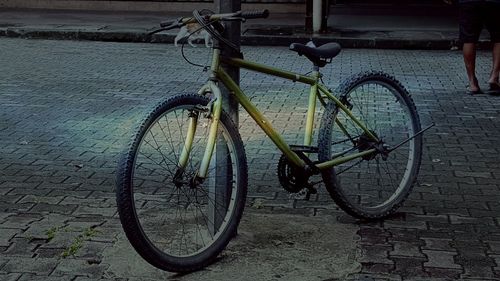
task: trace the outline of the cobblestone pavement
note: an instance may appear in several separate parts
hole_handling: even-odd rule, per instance
[[[184,63],[172,45],[6,39],[0,40],[0,280],[97,280],[101,279],[130,280],[113,276],[102,258],[122,232],[116,216],[114,193],[114,171],[118,154],[131,135],[131,129],[148,108],[165,97],[179,92],[192,92],[206,79],[201,71]],[[292,200],[279,186],[275,170],[280,154],[249,120],[246,114],[241,114],[240,125],[248,155],[250,172],[249,209],[257,202],[265,211],[312,216],[333,215],[340,224],[358,229],[361,267],[350,279],[368,276],[376,280],[500,280],[500,160],[500,120],[500,97],[484,96],[473,97],[465,95],[464,70],[460,53],[448,51],[349,50],[343,51],[323,72],[332,87],[353,73],[368,69],[379,69],[395,75],[411,92],[419,110],[423,125],[435,122],[436,126],[425,135],[424,155],[419,182],[407,202],[395,216],[382,222],[370,223],[356,221],[338,209],[324,191],[308,201]],[[242,72],[242,85],[289,141],[299,143],[306,108],[307,90],[302,86],[248,72]],[[309,62],[284,48],[253,48],[244,48],[247,58],[300,72],[309,72]],[[480,52],[478,62],[480,81],[486,81],[491,59],[488,53]],[[187,56],[200,63],[208,60],[207,49],[190,48]]]

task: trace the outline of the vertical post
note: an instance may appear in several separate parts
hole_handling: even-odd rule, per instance
[[[329,9],[330,1],[328,0],[323,0],[322,5],[322,16],[320,32],[325,33],[328,31],[327,27],[327,23],[329,15],[330,10]]]
[[[313,24],[313,32],[315,33],[319,33],[321,29],[322,15],[322,0],[313,0],[312,11],[313,20],[312,18]]]
[[[221,55],[225,56],[238,55],[241,43],[241,23],[238,21],[225,22],[226,27],[224,37],[228,39],[238,47],[237,51],[233,50],[227,46],[221,44]],[[238,104],[235,99],[230,96],[228,89],[222,88],[223,104],[223,108],[231,117],[236,126],[238,126],[239,117],[238,116]],[[241,0],[215,0],[216,10],[219,13],[229,13],[241,10]],[[233,80],[239,85],[239,81],[240,75],[239,68],[223,65],[224,69]]]
[[[223,221],[229,202],[231,192],[233,173],[231,158],[227,144],[222,137],[218,137],[216,144],[216,148],[213,155],[210,169],[214,171],[214,178],[209,184],[209,198],[211,203],[209,203],[209,221],[213,222],[209,226],[211,234],[216,234]],[[234,56],[238,55],[240,49],[241,25],[239,21],[225,22],[225,30],[223,36],[233,43],[237,46],[237,50],[234,50],[224,44],[220,44],[221,52],[221,56]],[[223,110],[229,114],[236,126],[238,126],[238,103],[230,94],[228,89],[221,87],[222,101]],[[215,0],[216,10],[217,13],[229,13],[241,10],[241,0]],[[239,85],[239,69],[226,65],[221,65],[224,69],[235,82]]]
[[[305,31],[308,33],[312,32],[313,28],[312,17],[312,10],[313,0],[305,0],[306,4],[306,8],[305,23]]]

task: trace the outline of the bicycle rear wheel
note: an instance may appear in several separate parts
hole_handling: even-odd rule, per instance
[[[351,215],[358,218],[371,219],[384,218],[396,211],[403,203],[410,193],[417,176],[421,161],[422,147],[422,136],[418,135],[390,153],[385,157],[380,153],[353,160],[322,172],[326,188],[339,207]],[[350,108],[354,116],[358,119],[387,146],[394,147],[411,137],[421,130],[419,118],[413,101],[408,93],[400,83],[389,75],[379,72],[366,72],[354,76],[339,86],[337,92],[341,97],[345,97],[345,104]],[[340,155],[347,155],[372,148],[368,136],[342,111],[332,102],[327,107],[322,118],[319,135],[319,159],[322,163]]]
[[[180,95],[169,99],[157,106],[146,118],[140,127],[119,165],[117,176],[117,202],[121,223],[128,239],[138,253],[151,264],[163,270],[178,272],[187,272],[199,269],[211,263],[226,246],[235,233],[243,211],[247,188],[247,164],[242,141],[236,128],[225,111],[221,114],[215,150],[213,154],[206,179],[201,182],[195,180],[201,160],[204,154],[212,119],[205,110],[209,100],[198,95]],[[184,169],[179,169],[179,159],[186,142],[189,124],[197,124],[187,164]]]

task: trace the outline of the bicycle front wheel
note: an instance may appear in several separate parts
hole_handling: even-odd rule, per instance
[[[236,128],[227,114],[222,112],[219,123],[215,148],[209,167],[207,177],[201,181],[196,178],[205,150],[212,119],[207,110],[209,100],[198,95],[180,95],[169,99],[157,106],[144,120],[119,165],[117,176],[117,202],[121,223],[128,239],[138,253],[151,264],[163,270],[178,272],[187,272],[199,269],[211,263],[226,246],[235,233],[243,211],[247,188],[247,164],[242,141]],[[187,164],[181,168],[180,164],[187,159]],[[189,151],[187,158],[182,155],[184,151]]]
[[[351,215],[358,218],[371,219],[384,218],[396,211],[403,203],[410,193],[417,176],[421,160],[422,148],[422,136],[418,135],[386,155],[378,153],[362,157],[323,171],[322,175],[326,188],[339,207]],[[384,73],[378,72],[365,72],[352,77],[340,85],[337,92],[341,97],[345,97],[344,103],[361,122],[388,147],[394,147],[411,137],[421,130],[421,126],[414,102],[404,87],[392,77]],[[345,156],[372,148],[373,144],[367,134],[333,103],[326,107],[321,122],[319,140],[319,160],[323,162],[339,156]]]

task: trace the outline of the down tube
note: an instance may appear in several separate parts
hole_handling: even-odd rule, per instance
[[[219,78],[224,84],[234,95],[238,101],[242,106],[255,121],[264,131],[271,139],[275,144],[287,157],[290,161],[299,167],[305,167],[305,162],[299,158],[297,154],[292,151],[287,143],[283,139],[276,131],[272,126],[270,122],[265,118],[244,94],[241,90],[221,67],[217,72]]]

